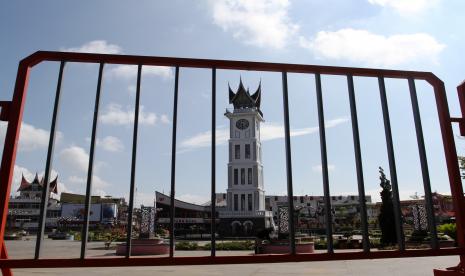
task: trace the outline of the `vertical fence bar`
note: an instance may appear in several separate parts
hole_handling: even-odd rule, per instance
[[[321,154],[322,172],[324,195],[325,215],[327,243],[327,253],[334,253],[333,241],[332,220],[331,206],[330,193],[329,181],[328,168],[327,153],[326,142],[325,125],[324,114],[324,108],[322,94],[321,76],[318,72],[315,75],[316,92],[317,104],[319,126],[320,146]]]
[[[172,144],[171,167],[171,174],[170,211],[170,247],[169,256],[172,257],[174,256],[175,237],[174,233],[175,229],[175,221],[174,223],[175,215],[175,179],[176,157],[176,147],[177,125],[177,116],[178,94],[179,68],[179,66],[176,66],[175,71],[175,79],[174,94],[173,115]]]
[[[438,247],[437,235],[435,219],[433,206],[430,180],[428,166],[426,153],[424,139],[419,108],[416,90],[415,83],[413,78],[408,78],[408,81],[411,99],[413,113],[418,147],[420,159],[424,189],[425,193],[425,202],[428,221],[428,226],[431,236],[431,247],[436,250]]]
[[[4,241],[4,237],[8,213],[8,207],[14,168],[19,137],[28,84],[30,69],[29,64],[23,60],[19,64],[12,101],[8,111],[7,116],[0,118],[3,120],[8,120],[8,125],[5,137],[0,169],[0,220],[0,243],[2,255],[6,260],[8,258],[7,249]],[[8,275],[12,273],[10,268],[5,268],[1,270],[4,275]]]
[[[132,155],[131,171],[130,186],[130,193],[128,211],[127,231],[126,244],[126,258],[129,258],[131,254],[132,234],[132,224],[133,218],[134,200],[135,186],[136,160],[137,146],[138,126],[139,112],[140,90],[142,66],[140,63],[138,66],[137,81],[136,94],[135,107],[133,136]]]
[[[212,129],[212,135],[211,140],[212,138],[211,161],[211,255],[213,258],[216,254],[216,68],[212,68]]]
[[[296,254],[295,241],[294,211],[293,192],[292,174],[291,151],[290,135],[289,114],[288,91],[287,72],[282,72],[283,98],[284,119],[285,131],[286,164],[287,184],[288,203],[289,221],[289,232],[290,246],[291,254]]]
[[[35,251],[35,259],[38,259],[40,256],[42,244],[43,237],[45,229],[47,213],[47,206],[49,198],[49,193],[50,191],[49,186],[53,157],[56,133],[56,124],[58,120],[58,112],[60,105],[62,78],[65,65],[65,61],[61,61],[60,65],[55,97],[54,106],[50,131],[49,142],[47,153],[46,165],[45,170],[43,181],[42,193],[40,207],[40,211]]]
[[[80,258],[83,259],[85,258],[87,244],[89,223],[91,204],[91,197],[93,177],[93,169],[95,148],[96,136],[97,134],[98,118],[100,102],[101,88],[103,72],[104,67],[104,63],[100,63],[99,70],[95,102],[93,120],[90,145],[88,166],[87,179],[86,192],[85,203],[84,224],[82,229],[81,238],[81,245]]]
[[[461,179],[460,170],[458,164],[457,152],[455,143],[453,130],[451,125],[451,121],[446,92],[444,84],[441,80],[434,76],[434,79],[427,80],[434,87],[434,91],[441,132],[446,163],[447,165],[448,175],[455,214],[457,230],[457,241],[460,248],[465,248],[465,209],[463,188]],[[465,262],[465,256],[461,253],[460,258],[461,268]],[[462,118],[464,114],[462,112]]]
[[[363,252],[369,252],[370,248],[367,216],[366,203],[365,191],[364,182],[362,161],[360,141],[358,121],[356,103],[354,88],[353,75],[347,75],[349,97],[351,117],[352,129],[354,146],[356,166],[359,198],[361,223],[363,239]]]
[[[402,215],[400,205],[400,201],[398,184],[396,166],[392,136],[390,119],[385,85],[384,77],[379,76],[378,79],[380,93],[380,97],[383,115],[384,126],[386,141],[390,173],[393,195],[393,200],[394,212],[396,227],[396,233],[399,249],[400,250],[405,250],[405,239],[403,230],[402,219]]]

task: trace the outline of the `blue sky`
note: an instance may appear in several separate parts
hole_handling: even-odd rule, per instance
[[[445,82],[452,115],[459,113],[455,87],[464,79],[462,54],[465,40],[462,28],[465,22],[461,13],[465,4],[458,0],[419,0],[285,1],[236,1],[124,1],[2,1],[0,5],[0,100],[10,100],[19,60],[38,50],[53,50],[241,60],[432,71]],[[129,188],[136,67],[107,65],[104,74],[93,194],[127,196]],[[210,187],[211,71],[181,68],[180,74],[176,190],[179,199],[201,203],[208,200]],[[155,190],[169,192],[174,69],[166,67],[144,67],[143,71],[136,183],[138,203],[151,204]],[[266,122],[263,126],[264,143],[263,148],[265,187],[267,194],[285,194],[286,184],[284,152],[281,75],[274,73],[218,70],[217,75],[217,192],[226,189],[227,137],[228,120],[222,115],[228,106],[228,83],[235,89],[241,76],[246,86],[253,90],[262,82],[262,108]],[[65,69],[62,100],[53,168],[58,173],[61,191],[84,193],[93,108],[98,70],[98,66],[68,63]],[[294,194],[321,195],[322,189],[314,75],[289,74],[289,85],[292,135]],[[15,188],[22,172],[29,177],[36,172],[44,172],[50,120],[59,64],[50,62],[37,65],[32,71],[15,172]],[[348,98],[345,77],[322,76],[328,144],[331,194],[357,194],[357,188]],[[415,193],[422,194],[422,183],[407,81],[387,79],[386,83],[396,152],[401,197],[406,198]],[[378,166],[388,168],[377,79],[355,78],[366,191],[376,200],[379,196]],[[417,84],[433,190],[449,194],[449,189],[432,88],[419,80]],[[457,138],[458,151],[463,153],[464,143]],[[6,124],[0,126],[0,136],[4,136]]]

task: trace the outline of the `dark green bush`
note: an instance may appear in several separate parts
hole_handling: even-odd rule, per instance
[[[449,223],[447,224],[443,224],[438,226],[437,228],[438,232],[441,232],[449,236],[453,239],[456,240],[456,224],[454,223]]]
[[[187,242],[183,241],[181,242],[176,243],[176,247],[174,247],[178,250],[196,250],[200,248],[196,242]]]
[[[240,241],[222,242],[216,243],[216,250],[230,251],[239,250],[254,250],[255,245],[254,241],[248,240],[246,241]],[[210,243],[206,244],[202,247],[205,250],[210,250],[211,248],[211,244]]]
[[[315,249],[327,249],[327,245],[326,241],[322,240],[319,240],[314,243]]]
[[[413,231],[410,238],[409,237],[409,241],[414,242],[422,242],[428,240],[429,240],[428,232],[425,230],[415,230],[417,231]]]

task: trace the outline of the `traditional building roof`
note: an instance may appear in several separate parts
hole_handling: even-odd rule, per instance
[[[246,90],[243,84],[241,78],[240,80],[239,86],[236,93],[234,93],[228,83],[229,91],[229,102],[232,103],[235,109],[247,108],[251,108],[255,107],[260,110],[261,94],[261,80],[258,87],[255,93],[251,95],[250,96],[249,89]]]
[[[41,190],[44,184],[44,176],[39,182],[39,178],[37,172],[36,174],[33,181],[29,182],[22,174],[22,178],[21,183],[17,191],[28,191],[32,190],[32,185],[38,185]],[[50,192],[52,192],[56,194],[58,194],[57,186],[58,182],[57,181],[58,175],[54,180],[49,183],[49,188]]]

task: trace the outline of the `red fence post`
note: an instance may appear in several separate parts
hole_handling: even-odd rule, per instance
[[[13,98],[8,110],[7,117],[8,126],[7,128],[0,171],[0,234],[1,258],[7,258],[7,251],[5,247],[4,240],[5,231],[8,213],[8,206],[13,174],[16,155],[17,145],[19,141],[19,137],[27,88],[30,68],[26,59],[20,62],[18,69]],[[11,275],[11,269],[2,270],[3,275]]]
[[[463,249],[465,246],[465,209],[463,189],[461,179],[455,142],[451,123],[458,120],[454,119],[451,119],[444,84],[440,79],[434,76],[434,79],[428,80],[434,89],[442,137],[448,174],[455,213],[457,234],[457,238],[458,246]],[[465,263],[465,255],[461,254],[460,257],[460,262],[456,267],[450,268],[446,271],[434,270],[434,274],[437,276],[442,275],[463,275],[463,266]],[[465,107],[462,102],[460,107]],[[459,87],[459,96],[460,94],[460,85]],[[462,100],[463,96],[458,98]]]

